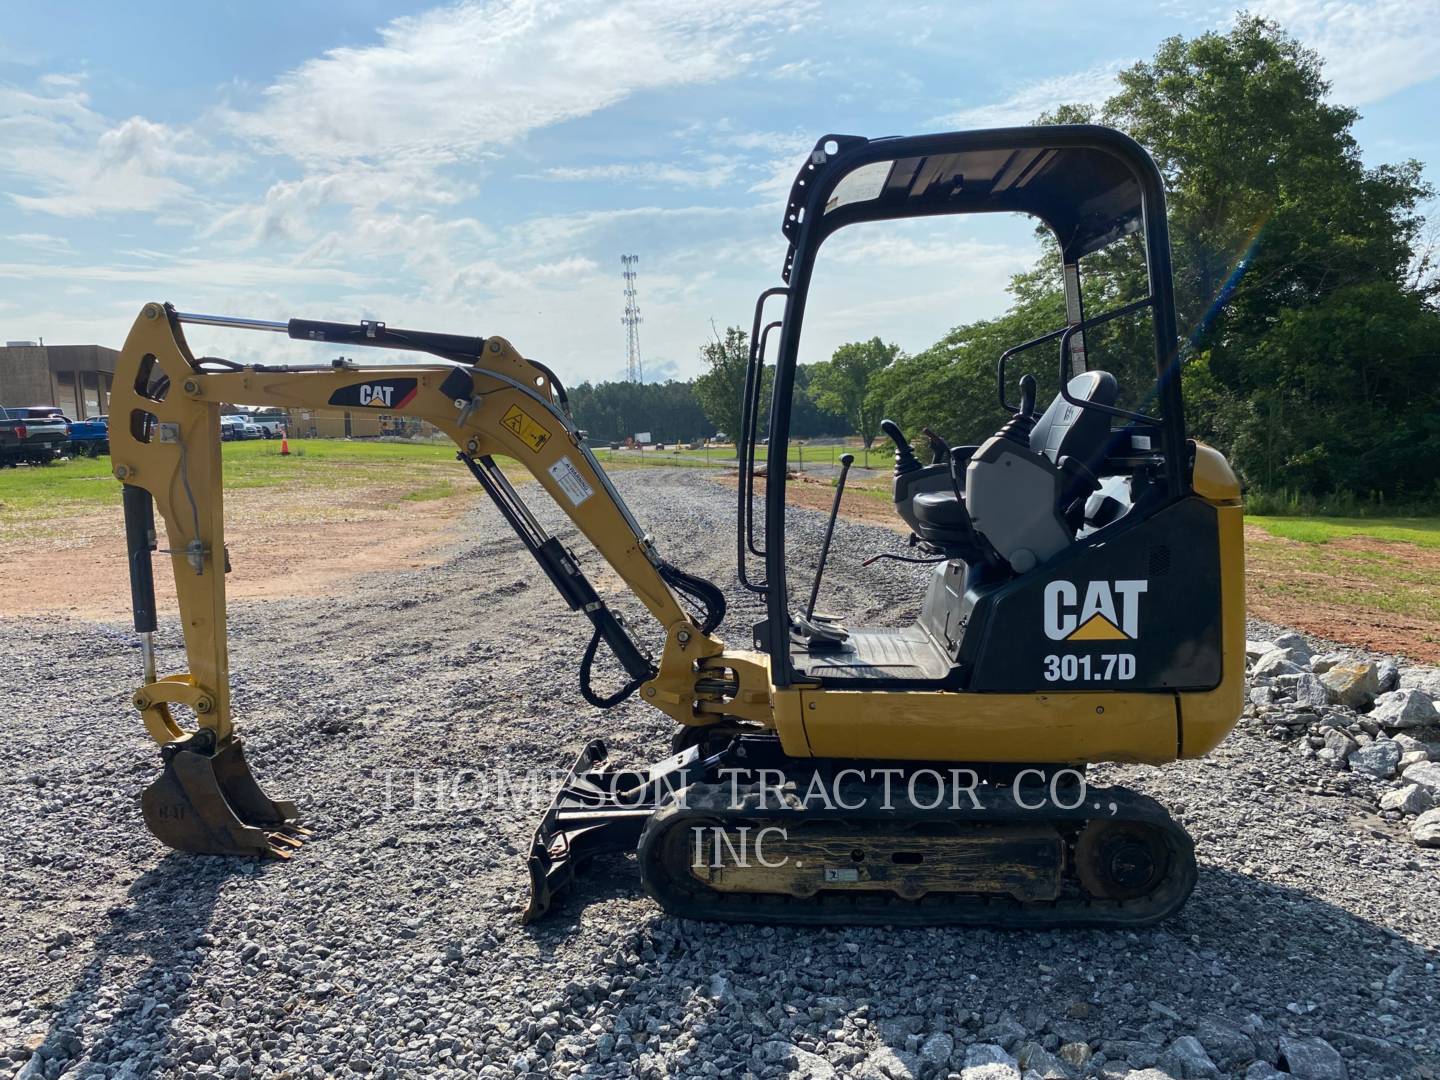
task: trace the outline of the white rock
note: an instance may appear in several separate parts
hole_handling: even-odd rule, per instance
[[[1267,676],[1272,677],[1283,674],[1300,674],[1304,670],[1290,659],[1289,654],[1282,650],[1271,650],[1258,659],[1251,670],[1252,676],[1261,677]]]
[[[1337,652],[1330,652],[1314,656],[1309,665],[1312,672],[1322,674],[1338,664],[1352,658],[1346,654]]]
[[[1323,736],[1325,748],[1331,751],[1335,758],[1346,760],[1359,749],[1358,743],[1343,730],[1335,727],[1326,728]]]
[[[1169,1075],[1187,1080],[1219,1080],[1221,1074],[1201,1043],[1193,1036],[1186,1035],[1177,1038],[1157,1061],[1157,1068]]]
[[[1272,643],[1267,641],[1251,640],[1247,639],[1245,645],[1247,660],[1252,661],[1257,659],[1273,648]]]
[[[1371,719],[1389,728],[1412,728],[1440,721],[1440,715],[1431,696],[1421,689],[1401,689],[1383,694],[1376,699],[1374,708],[1370,714]]]
[[[1418,846],[1435,848],[1440,847],[1440,808],[1427,810],[1417,818],[1412,827],[1412,838]]]
[[[921,1063],[915,1055],[886,1046],[880,1046],[871,1052],[861,1064],[856,1073],[861,1076],[882,1077],[892,1080],[913,1080],[921,1075]]]
[[[1395,661],[1390,659],[1383,659],[1377,663],[1377,678],[1379,682],[1381,692],[1387,692],[1396,688],[1398,684],[1399,672]]]
[[[946,1032],[936,1032],[925,1039],[919,1050],[920,1057],[926,1062],[941,1068],[947,1067],[950,1057],[954,1051],[954,1038]]]
[[[1017,1060],[997,1044],[974,1044],[967,1049],[961,1074],[963,1080],[1019,1080],[1020,1074]]]
[[[1093,1056],[1093,1052],[1088,1043],[1079,1041],[1062,1044],[1058,1051],[1058,1055],[1061,1059],[1074,1068],[1083,1070]]]
[[[1434,799],[1430,792],[1418,785],[1412,783],[1385,793],[1378,804],[1382,810],[1397,810],[1407,815],[1420,814],[1434,807]]]
[[[832,1080],[838,1075],[835,1067],[825,1058],[797,1047],[792,1050],[794,1064],[793,1070],[789,1075],[796,1080]]]
[[[1332,694],[1320,677],[1306,673],[1301,673],[1296,680],[1293,689],[1297,706],[1306,706],[1317,710],[1325,707],[1331,703]]]
[[[1402,754],[1398,769],[1402,771],[1412,765],[1423,763],[1430,760],[1430,755],[1428,751],[1424,750],[1416,750],[1418,751],[1407,752]]]
[[[1303,636],[1293,631],[1287,631],[1277,636],[1271,643],[1272,648],[1284,650],[1301,655],[1307,662],[1313,653]]]
[[[1412,667],[1401,669],[1398,679],[1398,686],[1403,689],[1410,688],[1423,690],[1428,695],[1433,698],[1440,698],[1440,669],[1431,668]]]
[[[1402,755],[1399,745],[1392,740],[1381,739],[1361,747],[1350,755],[1348,760],[1352,770],[1364,773],[1382,779],[1386,779],[1394,775]]]
[[[1279,1041],[1282,1068],[1298,1080],[1348,1080],[1348,1074],[1345,1064],[1338,1051],[1326,1041],[1317,1037],[1299,1038],[1282,1035]]]
[[[1401,732],[1393,736],[1394,740],[1400,745],[1403,753],[1420,752],[1428,752],[1427,744],[1407,733]]]
[[[1403,778],[1408,784],[1416,784],[1423,788],[1432,796],[1440,795],[1440,763],[1432,762],[1424,762],[1410,766],[1404,771]]]

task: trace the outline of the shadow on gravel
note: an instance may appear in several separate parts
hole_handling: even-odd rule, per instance
[[[638,917],[625,945],[663,957],[626,990],[626,1000],[709,1001],[706,1009],[750,1016],[787,1001],[800,1006],[843,1000],[842,1016],[865,1008],[881,1044],[897,1052],[916,1054],[918,1037],[942,1023],[963,1056],[968,1043],[1006,1042],[1012,1048],[1051,1035],[1131,1050],[1136,1068],[1150,1067],[1176,1037],[1198,1033],[1211,1037],[1217,1021],[1249,1038],[1256,1058],[1277,1062],[1281,1035],[1320,1036],[1345,1054],[1355,1078],[1440,1077],[1440,1041],[1431,1011],[1440,991],[1440,951],[1305,892],[1208,865],[1189,904],[1167,924],[1128,932],[1085,930],[1039,933],[956,927],[905,929],[882,927],[807,928],[685,923],[660,914]],[[553,954],[582,934],[585,909],[642,895],[633,859],[611,855],[588,864],[546,919],[528,929],[541,954]],[[762,1026],[750,1032],[756,1046],[787,1035]],[[602,952],[616,946],[608,933],[590,944]]]
[[[46,1061],[45,1075],[51,1074],[50,1062],[87,1059],[93,1062],[125,1062],[119,1075],[144,1076],[156,1071],[174,1023],[190,1006],[188,990],[205,955],[201,935],[208,926],[223,885],[252,865],[240,860],[199,857],[172,851],[153,869],[141,875],[128,890],[129,903],[109,910],[109,927],[96,940],[92,954],[67,997],[56,1006],[46,1040],[35,1056]],[[91,1028],[82,1039],[80,1025]],[[97,1017],[105,1026],[95,1030]]]
[[[599,855],[583,863],[578,870],[574,882],[557,896],[543,918],[522,928],[534,942],[541,955],[547,956],[553,953],[580,929],[586,910],[593,905],[602,908],[616,900],[632,900],[646,896],[640,881],[637,859],[633,856],[621,854]],[[669,918],[661,915],[657,906],[654,910],[657,918]]]

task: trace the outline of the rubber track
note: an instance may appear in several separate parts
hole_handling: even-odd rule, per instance
[[[982,809],[920,810],[894,798],[892,810],[879,809],[879,799],[867,800],[867,809],[780,809],[772,795],[768,809],[761,809],[758,788],[740,788],[741,798],[734,800],[729,784],[698,783],[686,788],[684,802],[670,802],[650,817],[639,841],[638,852],[643,887],[672,916],[703,920],[800,925],[968,925],[1027,930],[1145,927],[1164,920],[1181,908],[1195,886],[1197,876],[1193,840],[1155,800],[1123,788],[1089,788],[1084,805],[1068,811],[1051,805],[1043,812],[1018,808],[1008,788],[976,788]],[[1075,874],[1068,849],[1061,896],[1055,901],[1021,902],[1008,897],[934,893],[909,901],[892,893],[833,890],[805,898],[782,894],[730,893],[713,890],[683,868],[676,874],[665,864],[666,838],[674,829],[688,830],[697,824],[792,827],[801,821],[832,821],[871,828],[913,823],[1055,824],[1070,839],[1090,819],[1137,822],[1161,832],[1169,858],[1169,872],[1148,895],[1123,902],[1086,896]],[[806,791],[807,776],[795,777],[798,790]]]

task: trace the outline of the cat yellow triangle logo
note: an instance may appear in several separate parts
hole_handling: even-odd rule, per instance
[[[1089,641],[1130,640],[1128,636],[1112,622],[1104,616],[1097,613],[1071,633],[1066,639],[1070,641]]]

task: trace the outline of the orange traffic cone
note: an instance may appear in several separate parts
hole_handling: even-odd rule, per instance
[[[290,451],[288,445],[288,431],[282,430],[282,441],[279,453],[282,456],[290,456]]]

